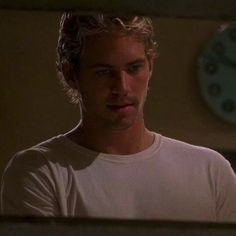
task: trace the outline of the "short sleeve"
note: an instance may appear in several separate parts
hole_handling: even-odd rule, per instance
[[[215,179],[216,189],[215,193],[216,195],[216,206],[217,220],[221,222],[236,222],[236,176],[229,162],[222,158],[221,157],[222,160],[218,162],[218,165],[216,169],[216,175]]]
[[[54,184],[52,172],[50,171],[50,167],[47,162],[43,156],[39,151],[35,150],[27,150],[18,153],[11,159],[6,168],[3,174],[1,185],[1,213],[5,215],[27,215],[50,216],[54,216],[59,215],[59,208],[58,203],[56,199],[56,190]]]

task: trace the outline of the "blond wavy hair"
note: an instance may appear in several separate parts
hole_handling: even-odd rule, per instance
[[[59,74],[60,82],[65,90],[70,99],[72,103],[78,103],[79,101],[78,91],[70,87],[63,76],[62,69],[64,65],[69,65],[75,72],[79,74],[80,61],[80,57],[83,51],[84,45],[87,38],[92,35],[105,32],[109,32],[115,26],[121,26],[126,33],[134,35],[143,41],[145,46],[146,54],[148,59],[156,55],[156,49],[157,45],[154,39],[154,33],[151,19],[149,17],[137,16],[113,16],[101,14],[93,15],[81,15],[77,12],[67,12],[62,15],[60,23],[59,35],[57,49],[57,69]]]

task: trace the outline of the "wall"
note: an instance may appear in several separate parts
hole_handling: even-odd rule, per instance
[[[58,83],[55,67],[55,50],[57,38],[58,24],[60,14],[56,12],[32,12],[0,10],[0,77],[0,129],[1,133],[0,142],[1,157],[0,162],[0,171],[11,156],[18,150],[28,147],[54,135],[62,133],[76,125],[79,118],[78,108],[69,103]],[[159,50],[160,54],[151,83],[146,108],[146,114],[147,126],[162,134],[199,145],[220,149],[236,150],[236,128],[229,124],[225,123],[211,113],[201,98],[197,82],[197,57],[207,41],[216,30],[222,22],[216,21],[185,20],[177,19],[155,19],[158,40],[160,44]]]

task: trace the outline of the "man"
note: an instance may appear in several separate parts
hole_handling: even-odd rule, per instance
[[[81,111],[81,120],[77,127],[65,134],[59,135],[26,150],[17,153],[7,166],[3,177],[1,194],[2,202],[2,213],[8,214],[56,216],[102,217],[107,218],[176,220],[213,221],[236,222],[236,178],[228,162],[219,154],[212,150],[195,146],[165,137],[147,129],[144,122],[143,109],[152,72],[156,53],[156,45],[153,39],[153,31],[150,19],[143,17],[111,17],[103,15],[93,16],[82,16],[72,12],[63,14],[61,22],[60,34],[58,44],[58,69],[62,76],[62,83],[73,101],[79,104]]]

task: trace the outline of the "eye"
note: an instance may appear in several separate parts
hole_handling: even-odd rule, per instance
[[[95,71],[95,74],[98,76],[111,76],[112,74],[112,70],[110,69],[99,69]]]
[[[128,73],[132,74],[136,74],[140,72],[144,65],[142,64],[132,64],[134,65],[130,65],[128,68]]]

